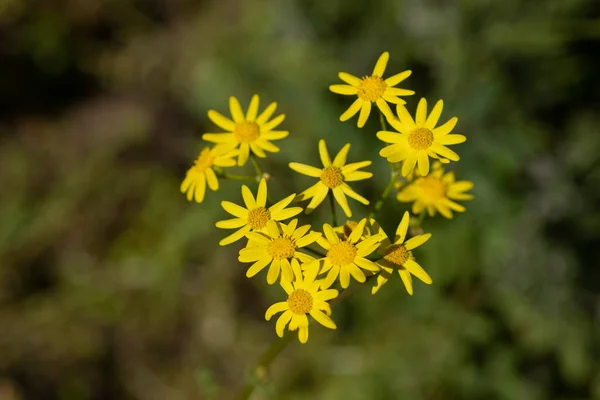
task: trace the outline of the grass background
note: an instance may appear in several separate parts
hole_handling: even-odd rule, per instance
[[[373,159],[374,179],[358,184],[358,191],[372,198],[381,192],[387,180],[387,164],[378,156],[377,119],[373,116],[363,130],[337,120],[351,100],[328,92],[339,71],[367,74],[382,51],[391,52],[388,75],[408,68],[414,72],[404,86],[418,92],[407,101],[413,111],[419,97],[445,100],[444,118],[459,116],[457,131],[469,139],[457,147],[462,160],[452,165],[462,179],[474,180],[476,200],[467,204],[467,212],[453,220],[427,219],[424,226],[434,236],[417,256],[435,280],[431,287],[417,282],[411,298],[394,278],[374,297],[364,287],[334,310],[338,330],[312,329],[308,345],[290,344],[274,365],[269,381],[257,390],[254,399],[600,399],[600,171],[598,162],[600,149],[600,7],[596,0],[465,0],[297,1],[235,0],[50,0],[43,2],[0,0],[0,393],[0,399],[231,399],[245,381],[245,371],[275,337],[274,324],[263,321],[265,309],[283,294],[260,279],[248,280],[236,258],[240,244],[220,249],[216,243],[225,234],[213,224],[227,215],[219,207],[220,199],[240,200],[239,182],[226,182],[201,205],[187,203],[178,186],[202,145],[201,134],[215,129],[206,116],[208,108],[226,112],[228,96],[236,95],[245,106],[255,92],[265,102],[278,101],[291,137],[280,143],[283,150],[262,165],[273,175],[269,188],[275,199],[306,187],[310,179],[290,172],[287,162],[317,163],[317,139],[326,138],[332,152],[351,142],[350,161]],[[407,206],[391,201],[385,205],[381,219],[391,230]],[[322,211],[312,221],[318,225],[328,218]]]

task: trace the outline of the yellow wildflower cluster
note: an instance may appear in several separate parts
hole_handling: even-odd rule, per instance
[[[345,83],[329,86],[332,92],[344,95],[357,95],[356,101],[339,118],[343,122],[359,112],[358,127],[366,126],[374,102],[381,113],[382,128],[375,136],[387,144],[378,152],[391,166],[390,182],[380,198],[370,199],[352,189],[353,182],[370,179],[374,173],[364,170],[372,164],[371,160],[352,160],[349,143],[344,145],[332,158],[324,138],[318,141],[318,153],[322,166],[316,167],[295,161],[288,163],[291,170],[315,179],[316,183],[297,194],[291,193],[273,201],[268,185],[281,183],[278,177],[263,173],[258,159],[267,157],[267,153],[280,151],[271,141],[287,138],[289,131],[275,130],[285,119],[284,114],[273,117],[277,104],[273,102],[259,114],[259,95],[253,95],[245,115],[236,97],[228,100],[232,120],[213,110],[208,111],[209,120],[226,132],[204,134],[202,138],[215,146],[203,148],[181,184],[181,192],[186,194],[188,200],[200,203],[204,200],[207,185],[213,192],[219,188],[219,179],[253,181],[257,190],[241,185],[241,198],[237,202],[221,201],[221,207],[233,217],[216,222],[216,228],[234,230],[219,242],[222,247],[244,240],[244,247],[239,251],[238,260],[247,264],[246,277],[251,278],[264,274],[267,284],[278,284],[288,297],[266,309],[265,319],[270,320],[276,313],[281,313],[276,322],[276,334],[283,338],[285,329],[297,332],[301,344],[308,340],[310,318],[327,328],[336,329],[330,302],[352,285],[372,283],[371,293],[376,294],[397,270],[407,292],[413,294],[413,276],[427,284],[433,283],[431,277],[418,263],[413,252],[430,239],[431,233],[424,233],[421,225],[426,214],[432,217],[438,212],[445,217],[452,218],[452,211],[463,212],[466,208],[457,202],[474,198],[466,192],[474,186],[468,181],[456,181],[453,172],[445,172],[443,165],[460,159],[448,146],[465,142],[465,136],[451,133],[458,121],[455,116],[438,127],[444,103],[439,99],[428,115],[426,99],[419,100],[414,118],[404,106],[406,102],[400,97],[413,95],[415,91],[394,87],[411,75],[411,71],[403,71],[384,80],[383,76],[389,59],[388,52],[381,54],[371,75],[360,78],[343,72],[338,75]],[[408,210],[396,215],[397,226],[393,237],[384,231],[376,218],[383,202],[395,187],[400,203],[412,203],[412,219]],[[332,223],[317,227],[309,222],[301,225],[301,214],[310,215],[328,196],[330,200]],[[224,169],[245,166],[249,160],[253,163],[255,175],[231,175]],[[335,204],[339,205],[348,219],[357,213],[365,217],[338,225]],[[395,114],[387,103],[396,104]],[[395,130],[388,130],[385,121]]]

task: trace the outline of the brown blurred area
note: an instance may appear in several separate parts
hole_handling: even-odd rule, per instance
[[[255,92],[264,104],[277,100],[290,136],[264,165],[273,177],[268,187],[276,199],[303,189],[307,182],[287,169],[288,161],[315,163],[317,139],[324,137],[333,150],[350,141],[352,160],[373,159],[374,179],[357,187],[372,199],[385,187],[387,167],[378,156],[377,122],[374,116],[363,130],[337,119],[350,102],[327,91],[339,72],[367,73],[381,52],[390,51],[389,71],[414,70],[407,87],[418,92],[407,106],[413,110],[420,96],[445,100],[444,118],[459,115],[458,130],[469,138],[458,150],[462,160],[453,167],[462,179],[474,180],[476,200],[466,205],[468,212],[448,221],[440,217],[426,222],[424,228],[434,236],[419,256],[435,281],[432,286],[416,285],[414,296],[408,297],[397,278],[373,297],[365,287],[334,311],[338,331],[313,328],[308,345],[293,342],[278,359],[266,383],[260,381],[254,399],[600,399],[600,171],[600,97],[600,8],[595,0],[501,1],[460,0],[348,2],[344,1],[190,0],[0,0],[0,400],[50,399],[229,399],[247,380],[246,370],[275,338],[274,323],[264,321],[264,310],[284,294],[276,287],[268,287],[262,276],[250,281],[236,255],[242,243],[220,249],[217,241],[225,235],[213,223],[228,216],[219,207],[220,200],[240,201],[239,182],[226,182],[201,205],[187,202],[179,190],[181,180],[202,146],[201,134],[214,129],[206,115],[208,108],[227,113],[227,98],[234,94],[245,106]],[[392,230],[406,206],[390,200],[381,217]],[[317,227],[326,220],[322,212],[313,220]]]

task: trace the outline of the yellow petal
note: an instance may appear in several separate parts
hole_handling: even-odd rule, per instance
[[[327,167],[331,165],[331,161],[327,148],[325,140],[321,139],[318,145],[320,157],[322,163],[324,167]]]
[[[343,122],[353,117],[361,108],[364,102],[364,100],[357,98],[347,110],[340,116],[339,120]]]
[[[242,196],[247,209],[251,210],[257,207],[254,197],[248,186],[244,185],[243,185],[241,189]]]
[[[280,114],[280,115],[276,117],[270,121],[262,125],[261,126],[261,132],[264,132],[269,131],[274,129],[282,123],[285,119],[285,114]]]
[[[350,144],[349,143],[343,146],[343,147],[336,156],[333,161],[333,165],[337,167],[341,167],[345,164],[347,157],[348,152],[350,148]]]
[[[438,122],[442,112],[443,108],[443,100],[439,100],[435,105],[431,111],[430,115],[427,118],[425,125],[425,127],[431,130],[433,130]]]
[[[402,219],[397,228],[395,234],[394,244],[399,244],[403,243],[409,226],[409,222],[410,216],[407,210],[403,215]]]
[[[272,116],[275,111],[277,107],[277,103],[273,102],[257,117],[255,122],[260,125],[262,125]]]
[[[236,229],[246,225],[247,221],[245,219],[239,218],[232,218],[234,219],[222,220],[215,223],[216,227],[222,229]]]
[[[376,63],[375,67],[374,67],[372,75],[380,77],[382,77],[385,71],[389,58],[389,52],[384,52],[379,58]]]
[[[385,80],[384,82],[390,87],[396,86],[396,85],[404,80],[410,76],[412,72],[411,70],[407,70],[400,73],[394,75],[386,79]]]
[[[219,186],[218,180],[214,172],[214,171],[210,168],[205,171],[205,173],[206,177],[209,188],[214,191],[218,190]]]
[[[425,122],[426,122],[427,112],[427,102],[425,98],[421,98],[418,104],[416,114],[415,122],[417,126],[424,126]]]
[[[409,271],[404,269],[405,270],[399,270],[399,274],[408,293],[408,294],[412,296],[413,294],[412,278]]]
[[[230,111],[234,121],[239,124],[240,123],[244,122],[244,115],[239,102],[235,97],[231,96],[229,99],[229,103]]]
[[[426,176],[429,172],[430,166],[429,161],[429,157],[426,151],[422,150],[418,152],[418,168],[419,172],[422,176]]]
[[[219,246],[224,246],[233,243],[242,238],[250,231],[250,227],[247,225],[237,231],[223,239],[219,242]]]
[[[288,163],[290,168],[295,171],[308,176],[318,178],[320,177],[322,173],[322,169],[318,169],[318,168],[303,164],[295,162]]]
[[[352,215],[352,213],[345,195],[341,187],[339,186],[332,189],[333,193],[335,199],[342,209],[347,217],[350,218]]]
[[[249,157],[250,148],[248,143],[242,143],[240,146],[240,152],[238,156],[238,166],[244,166],[247,161]]]
[[[234,122],[230,120],[231,119],[225,117],[221,114],[213,110],[209,110],[208,115],[209,119],[218,126],[223,129],[231,132],[235,130],[236,127]]]
[[[361,128],[364,126],[370,114],[371,110],[371,102],[369,101],[364,101],[362,105],[362,106],[357,124],[358,127]]]
[[[341,80],[353,86],[355,86],[359,87],[361,84],[362,80],[359,78],[355,76],[345,72],[341,72],[337,75]]]
[[[247,219],[248,215],[248,210],[234,203],[227,201],[222,201],[221,204],[222,208],[229,213],[239,218]]]
[[[368,200],[353,190],[350,186],[345,183],[341,185],[341,187],[344,193],[348,196],[360,202],[365,205],[369,205],[369,200]]]
[[[256,200],[256,207],[264,207],[266,206],[267,196],[267,185],[266,181],[263,177],[259,182],[258,189]]]
[[[408,240],[404,244],[407,250],[411,250],[420,246],[426,242],[430,239],[431,235],[430,233],[426,233],[428,234],[424,234],[416,236]]]
[[[289,306],[287,301],[284,302],[279,302],[274,304],[268,308],[265,314],[265,318],[268,322],[269,321],[273,315],[277,313],[282,312],[289,309]]]
[[[258,112],[259,104],[259,96],[255,94],[252,98],[249,105],[246,116],[246,120],[249,121],[254,121],[256,118]]]
[[[453,117],[444,124],[439,127],[433,129],[434,137],[437,138],[446,135],[452,131],[456,125],[458,121],[458,117]]]
[[[276,332],[279,337],[283,337],[284,333],[285,326],[287,325],[290,320],[292,316],[292,312],[288,310],[287,310],[279,317],[276,323]]]
[[[464,142],[468,139],[463,135],[457,134],[449,134],[444,136],[443,136],[436,140],[439,143],[443,145],[450,145],[459,144]]]
[[[365,226],[367,221],[364,217],[354,228],[347,240],[351,243],[356,243],[363,235]]]
[[[337,327],[333,320],[325,314],[322,312],[318,310],[313,308],[314,309],[310,311],[310,315],[318,322],[322,325],[330,329],[336,329]]]
[[[334,84],[336,85],[330,85],[328,89],[334,93],[344,95],[355,95],[358,93],[358,89],[356,87],[348,85],[338,84]]]
[[[410,259],[405,262],[404,266],[410,273],[414,275],[422,281],[427,284],[431,284],[432,283],[432,279],[431,278],[427,273],[418,263],[411,259]]]

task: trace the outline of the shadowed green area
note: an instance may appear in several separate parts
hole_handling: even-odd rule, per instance
[[[384,0],[373,2],[325,1],[57,0],[33,4],[24,0],[0,0],[0,399],[232,399],[248,378],[258,384],[254,399],[600,399],[600,171],[598,162],[600,150],[600,6],[595,0],[499,1]],[[290,160],[318,166],[317,141],[325,137],[332,153],[351,142],[349,162],[372,159],[375,178],[352,185],[360,193],[374,200],[387,184],[388,166],[379,156],[378,115],[374,112],[363,129],[356,128],[356,117],[343,124],[337,119],[353,100],[327,91],[340,71],[366,76],[383,50],[391,53],[386,76],[411,68],[413,75],[399,86],[417,91],[406,106],[413,112],[420,97],[446,102],[442,119],[459,116],[456,132],[467,135],[467,142],[453,147],[462,159],[450,165],[461,179],[473,180],[475,201],[465,202],[468,211],[449,221],[439,216],[423,222],[432,239],[414,253],[433,279],[431,286],[415,281],[415,295],[408,296],[396,274],[374,297],[365,286],[334,308],[335,332],[313,325],[307,345],[292,341],[264,376],[248,376],[246,372],[276,337],[274,323],[263,320],[268,305],[286,298],[280,287],[266,285],[264,272],[250,281],[237,257],[242,242],[221,249],[217,242],[227,234],[213,225],[228,216],[218,204],[224,199],[240,203],[240,181],[227,181],[201,205],[187,202],[178,187],[203,145],[200,134],[217,130],[207,117],[208,108],[227,114],[228,96],[235,95],[245,108],[255,92],[261,96],[261,107],[276,100],[290,138],[276,142],[282,150],[260,164],[270,174],[269,191],[274,200],[305,189],[313,180],[288,170]],[[408,205],[389,199],[377,218],[392,233]],[[305,223],[321,224],[330,221],[326,202]],[[368,212],[350,199],[357,218]],[[250,163],[232,174],[253,175]]]

